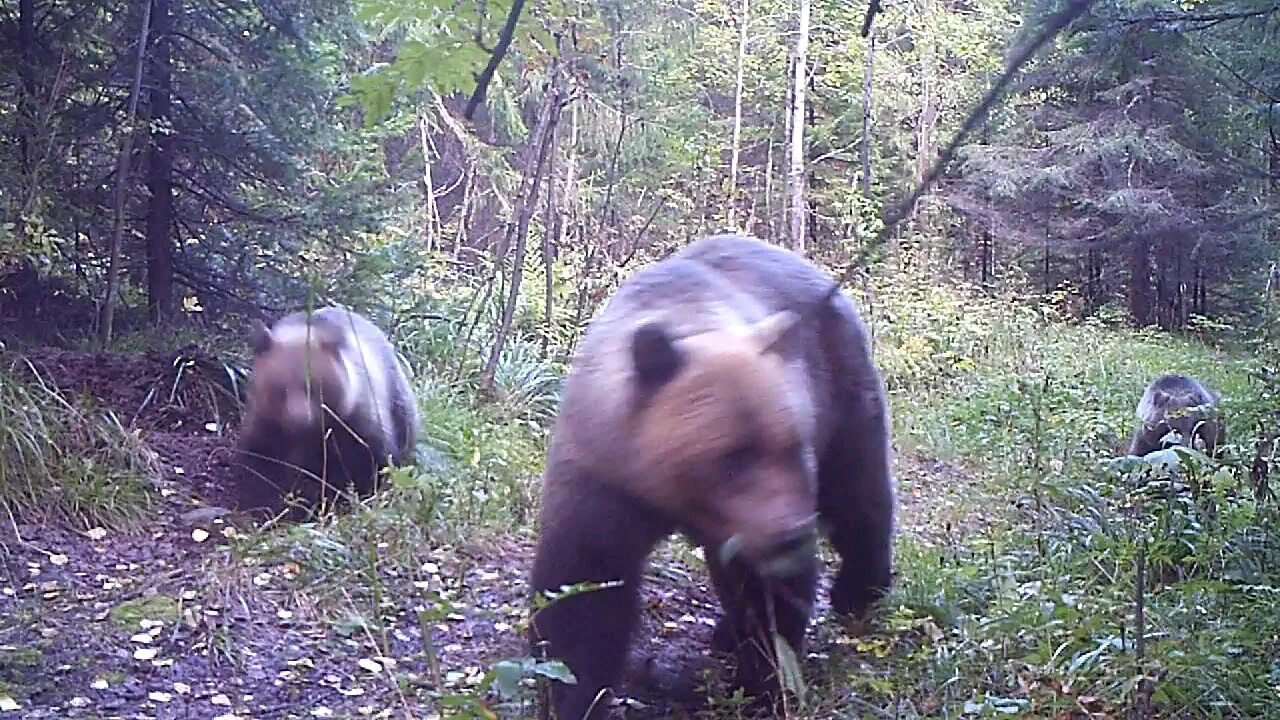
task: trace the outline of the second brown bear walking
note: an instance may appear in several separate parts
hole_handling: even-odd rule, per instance
[[[838,613],[861,613],[890,589],[895,495],[889,467],[889,423],[882,381],[870,355],[866,332],[852,303],[840,294],[813,309],[832,282],[819,268],[792,252],[743,236],[721,235],[704,239],[630,277],[591,325],[574,359],[553,433],[543,485],[540,537],[532,575],[533,591],[542,593],[581,583],[622,583],[557,600],[534,616],[530,631],[535,654],[563,660],[576,677],[576,684],[552,683],[549,704],[560,720],[602,716],[608,693],[621,679],[638,613],[639,584],[649,552],[672,531],[681,531],[705,548],[710,574],[725,613],[714,639],[737,653],[737,681],[748,693],[768,700],[778,689],[767,618],[801,657],[816,590],[818,524],[823,522],[842,561],[832,588],[832,608]]]

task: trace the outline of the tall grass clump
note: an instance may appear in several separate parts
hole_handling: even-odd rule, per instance
[[[143,521],[151,503],[151,478],[155,476],[156,460],[135,431],[129,430],[110,412],[99,413],[73,402],[45,380],[28,362],[20,361],[0,374],[0,501],[13,516],[42,521],[63,520],[87,527],[98,525],[119,529],[135,528]]]

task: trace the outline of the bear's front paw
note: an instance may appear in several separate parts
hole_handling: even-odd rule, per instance
[[[831,604],[833,612],[840,616],[853,616],[860,619],[864,618],[873,605],[887,595],[889,588],[888,582],[878,583],[871,582],[863,575],[842,569],[832,586],[831,595]]]

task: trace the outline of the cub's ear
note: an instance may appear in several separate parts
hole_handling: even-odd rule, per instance
[[[264,323],[260,321],[255,321],[250,330],[250,346],[255,356],[261,355],[271,348],[272,342],[272,338],[270,328]]]
[[[661,323],[653,322],[641,326],[633,333],[631,349],[633,363],[640,385],[647,387],[657,387],[670,380],[677,373],[684,361],[683,357],[665,328]]]
[[[784,337],[786,333],[798,323],[800,316],[795,312],[788,310],[783,310],[768,316],[753,325],[750,330],[753,341],[760,352],[767,352],[774,349],[775,345]]]

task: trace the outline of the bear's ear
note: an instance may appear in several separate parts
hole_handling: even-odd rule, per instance
[[[767,352],[775,348],[789,330],[797,324],[800,318],[798,314],[789,310],[783,310],[770,315],[756,323],[752,326],[750,332],[753,341],[760,352]]]
[[[632,337],[631,350],[633,363],[640,385],[647,387],[656,387],[670,380],[677,372],[683,363],[683,357],[665,328],[662,324],[654,322],[643,325],[636,329]]]
[[[255,356],[261,355],[271,348],[272,342],[271,332],[268,326],[264,323],[256,320],[250,330],[250,346]]]

